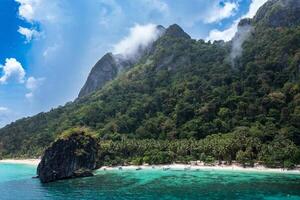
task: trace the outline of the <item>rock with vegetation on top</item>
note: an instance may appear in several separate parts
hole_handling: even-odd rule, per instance
[[[45,152],[40,163],[39,163],[37,171],[38,177],[40,178],[41,182],[45,183],[63,179],[81,177],[92,176],[92,170],[96,168],[97,150],[98,149],[97,142],[92,136],[88,134],[82,129],[73,129],[70,131],[66,132],[66,134],[52,144]]]

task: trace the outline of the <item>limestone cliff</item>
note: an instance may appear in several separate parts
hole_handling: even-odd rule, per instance
[[[261,7],[254,18],[254,22],[260,24],[264,26],[275,27],[285,27],[298,26],[300,23],[300,1],[298,0],[270,0]]]
[[[93,175],[91,171],[96,168],[97,151],[98,151],[97,141],[91,136],[84,133],[84,131],[77,130],[77,131],[66,137],[59,139],[50,146],[45,152],[40,163],[39,163],[37,171],[38,176],[43,183],[51,182],[56,180]]]
[[[121,71],[126,71],[132,67],[145,55],[151,50],[152,44],[151,42],[146,48],[139,48],[139,51],[133,57],[128,57],[118,54],[107,53],[98,61],[92,69],[85,83],[78,96],[80,98],[88,95],[95,91],[100,89],[108,82],[114,79]],[[157,26],[158,37],[162,36],[166,30],[162,25]]]
[[[84,85],[79,94],[79,98],[87,95],[94,91],[103,87],[105,83],[115,78],[118,72],[118,68],[117,63],[114,58],[112,54],[113,53],[107,53],[98,61],[92,69],[85,84]]]

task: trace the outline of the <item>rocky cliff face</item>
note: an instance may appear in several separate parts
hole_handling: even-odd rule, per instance
[[[118,66],[116,61],[112,53],[107,53],[98,61],[92,69],[85,84],[84,85],[79,94],[79,98],[87,95],[98,89],[102,88],[106,82],[107,82],[115,78],[118,72]]]
[[[79,98],[90,94],[95,91],[100,89],[108,82],[114,79],[120,72],[125,71],[129,69],[135,64],[139,61],[140,58],[151,51],[152,43],[150,43],[148,47],[144,48],[140,48],[136,55],[132,57],[125,57],[122,55],[115,55],[111,53],[108,53],[103,56],[95,65],[92,69],[88,77],[86,82],[80,92],[78,96]],[[163,26],[159,25],[158,27],[157,25],[157,30],[160,36],[164,35],[165,29]]]
[[[264,26],[275,27],[287,27],[296,26],[300,24],[300,1],[298,0],[270,0],[259,9],[255,17],[254,18],[254,22],[260,24]]]
[[[50,146],[45,152],[40,163],[39,163],[37,171],[38,176],[43,183],[51,182],[57,180],[77,177],[90,176],[94,175],[90,171],[96,168],[97,150],[98,150],[97,141],[91,136],[87,135],[82,131],[78,131],[65,138],[59,139]]]

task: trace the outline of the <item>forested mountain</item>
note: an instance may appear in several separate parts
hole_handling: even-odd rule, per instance
[[[78,96],[79,98],[85,96],[94,92],[101,89],[106,83],[116,78],[119,73],[125,72],[136,64],[139,60],[139,59],[150,51],[152,47],[152,42],[151,42],[145,46],[138,46],[139,52],[132,56],[128,57],[121,54],[117,54],[109,53],[105,54],[95,65],[92,69],[88,77],[86,82],[80,92]],[[158,38],[164,34],[165,30],[164,26],[156,26],[156,37]]]
[[[154,42],[150,50],[125,72],[119,74],[99,90],[49,112],[16,121],[0,130],[0,153],[3,157],[20,156],[37,156],[64,131],[76,127],[87,127],[96,134],[100,141],[101,151],[101,161],[109,163],[120,163],[128,161],[159,163],[177,160],[206,159],[233,160],[237,159],[241,162],[261,161],[270,166],[279,165],[288,167],[298,163],[300,159],[299,147],[300,143],[300,19],[300,0],[269,0],[258,12],[254,19],[243,19],[239,25],[239,31],[233,40],[226,43],[222,41],[208,42],[193,39],[176,24],[167,28],[163,36]]]

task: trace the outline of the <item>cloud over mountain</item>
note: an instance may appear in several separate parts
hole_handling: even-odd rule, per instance
[[[232,39],[237,31],[238,24],[241,19],[246,18],[253,18],[259,8],[265,3],[268,1],[266,0],[252,0],[251,5],[250,3],[249,9],[247,13],[241,17],[240,17],[233,22],[230,27],[224,30],[220,30],[216,29],[211,30],[208,37],[207,36],[206,40],[213,40],[211,41],[217,40],[221,40],[228,41]]]
[[[134,27],[130,28],[129,35],[124,38],[118,43],[113,47],[113,53],[123,55],[124,57],[131,58],[135,56],[138,52],[140,50],[146,48],[149,44],[153,42],[159,37],[161,33],[157,27],[157,26],[153,24],[149,24],[143,25],[136,24]]]

